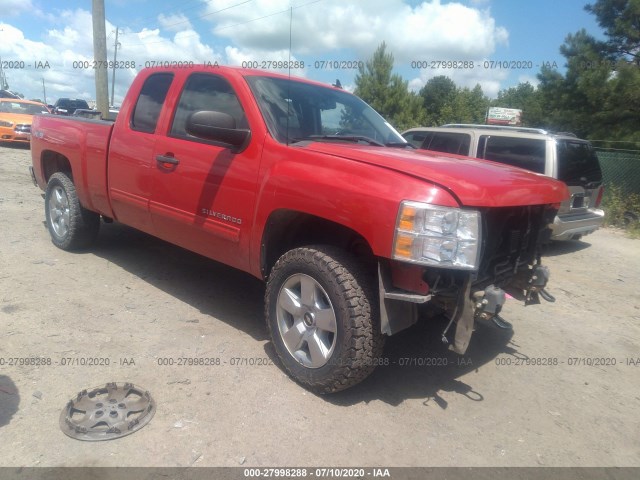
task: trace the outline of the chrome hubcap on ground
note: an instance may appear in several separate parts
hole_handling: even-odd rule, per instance
[[[112,382],[103,386],[81,391],[68,402],[61,412],[59,420],[60,427],[65,434],[76,439],[86,441],[98,441],[118,438],[133,433],[149,423],[155,413],[156,404],[149,392],[130,383],[123,384]]]
[[[68,198],[63,188],[57,185],[53,190],[49,200],[49,214],[51,225],[56,235],[61,238],[65,237],[67,234],[69,229],[70,211]]]
[[[285,346],[289,352],[299,363],[309,368],[319,368],[325,365],[331,356],[335,347],[337,338],[336,332],[337,328],[335,312],[327,294],[321,285],[310,276],[302,274],[295,274],[288,278],[281,288],[278,295],[277,310],[277,320],[279,332]]]

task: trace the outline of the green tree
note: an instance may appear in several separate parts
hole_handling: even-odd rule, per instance
[[[585,5],[585,10],[595,15],[599,25],[604,31],[608,38],[606,42],[601,43],[603,50],[616,59],[625,59],[640,66],[640,0],[598,0],[593,4]]]
[[[470,123],[481,124],[485,121],[487,109],[490,103],[489,99],[485,96],[480,85],[478,84],[472,89],[466,88],[458,89],[454,104],[453,114],[454,118],[450,121],[454,123]]]
[[[634,141],[640,140],[640,95],[637,90],[640,85],[640,70],[638,61],[640,49],[640,0],[600,0],[585,8],[596,15],[599,25],[605,29],[606,41],[598,41],[583,29],[567,36],[560,50],[567,61],[565,75],[548,68],[543,68],[538,76],[541,103],[545,112],[547,126],[556,130],[570,130],[580,136],[595,139]]]
[[[450,118],[452,114],[452,106],[455,100],[458,90],[456,85],[449,77],[443,76],[437,76],[428,80],[423,88],[419,92],[426,114],[426,126],[437,126],[447,122],[446,118]]]
[[[420,96],[426,111],[426,125],[437,126],[449,123],[484,123],[487,109],[489,105],[489,100],[484,94],[480,85],[476,85],[473,89],[457,87],[451,79],[445,76],[439,76],[431,78],[420,91]]]
[[[368,60],[360,67],[355,79],[356,88],[354,93],[368,103],[385,118],[397,129],[401,131],[405,129],[424,124],[425,117],[421,99],[417,94],[409,91],[407,82],[399,75],[393,73],[394,56],[386,51],[386,43],[382,42],[373,54],[372,58]]]
[[[579,136],[591,136],[601,131],[603,126],[608,124],[610,112],[607,108],[609,101],[611,68],[610,64],[602,55],[594,38],[583,29],[576,33],[568,35],[560,50],[567,60],[567,70],[564,76],[558,75],[554,70],[543,69],[539,77],[541,82],[539,86],[548,111],[547,126],[554,130],[566,130],[574,132]]]

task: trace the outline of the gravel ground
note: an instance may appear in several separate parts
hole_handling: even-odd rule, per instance
[[[330,396],[315,396],[291,381],[277,365],[263,319],[263,285],[253,278],[118,224],[104,225],[95,248],[85,253],[67,253],[54,247],[44,226],[43,194],[29,179],[30,150],[0,145],[0,359],[5,359],[0,368],[0,466],[613,466],[640,466],[640,296],[640,242],[611,229],[602,229],[578,242],[553,245],[544,261],[553,271],[549,290],[557,297],[557,303],[526,307],[509,300],[502,315],[515,325],[512,336],[490,328],[477,331],[468,354],[460,360],[439,342],[440,322],[424,322],[387,340],[385,355],[389,362],[356,388]],[[112,381],[131,382],[149,390],[157,402],[157,414],[147,426],[132,435],[105,442],[82,442],[65,436],[59,428],[60,411],[77,392]],[[218,366],[159,366],[159,360],[182,357],[220,358]],[[52,358],[50,366],[9,365],[11,358],[35,357]],[[107,358],[110,365],[61,365],[62,359]],[[426,366],[424,358],[436,358],[442,366]]]

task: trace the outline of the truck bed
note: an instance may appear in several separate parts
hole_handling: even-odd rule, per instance
[[[74,183],[80,200],[87,208],[107,216],[113,216],[107,194],[107,160],[109,144],[114,122],[76,117],[49,115],[35,115],[33,120],[31,146],[33,159],[40,159],[32,164],[37,185],[44,189],[49,178],[55,171],[45,159],[60,158],[59,162],[68,163],[68,172],[74,172]],[[63,155],[68,160],[63,160]]]

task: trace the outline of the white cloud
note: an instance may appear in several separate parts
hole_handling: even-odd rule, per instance
[[[184,14],[180,14],[168,15],[160,14],[158,17],[158,21],[163,29],[173,31],[193,30],[193,26],[189,20]]]
[[[24,61],[28,68],[11,70],[6,72],[11,89],[22,93],[29,98],[42,98],[42,82],[44,78],[48,102],[52,103],[59,97],[68,96],[89,99],[95,98],[93,62],[93,29],[91,13],[83,9],[62,11],[58,18],[59,27],[44,32],[42,40],[27,39],[22,31],[7,23],[0,23],[0,56],[5,60]],[[201,41],[200,36],[192,30],[185,30],[174,33],[172,37],[163,36],[159,29],[133,31],[129,29],[121,29],[119,36],[118,62],[135,62],[135,68],[122,68],[116,70],[115,103],[120,103],[137,72],[149,61],[192,61],[196,63],[222,61],[223,56]],[[107,41],[107,60],[113,61],[115,25],[106,21]],[[48,62],[51,68],[36,70],[32,67],[36,61]],[[78,68],[78,62],[86,61],[90,68]],[[108,76],[111,91],[111,69]]]
[[[243,61],[289,61],[289,6],[293,5],[292,41],[293,49],[291,60],[304,59],[307,70],[293,69],[292,74],[298,76],[313,75],[313,60],[366,60],[383,40],[394,55],[397,67],[408,69],[411,60],[480,60],[491,57],[497,46],[508,43],[508,30],[496,24],[488,8],[476,8],[463,0],[446,3],[436,0],[426,0],[413,7],[400,0],[371,0],[359,2],[328,0],[311,4],[309,0],[258,0],[235,7],[239,0],[211,0],[192,13],[211,23],[214,45],[201,38],[186,14],[162,14],[157,17],[158,28],[120,28],[118,60],[135,62],[136,68],[117,70],[115,102],[119,103],[137,72],[146,62],[173,60],[241,65]],[[63,96],[94,97],[93,69],[73,69],[74,61],[93,61],[92,19],[90,11],[78,9],[56,12],[55,27],[45,31],[36,38],[25,38],[24,32],[8,23],[0,23],[0,55],[4,59],[23,60],[30,65],[35,61],[50,61],[50,70],[13,70],[7,72],[11,87],[30,97],[42,97],[42,79],[46,81],[48,101]],[[495,95],[507,75],[499,71],[427,70],[417,72],[409,85],[417,90],[432,76],[443,74],[450,76],[457,84],[472,87],[479,82],[487,95]],[[106,22],[108,61],[113,59],[115,25]],[[31,0],[0,0],[0,6],[29,6],[34,8]],[[355,71],[349,71],[344,81],[351,82]],[[48,18],[53,14],[34,11],[41,18]]]
[[[438,0],[425,1],[413,8],[400,0],[370,0],[366,2],[345,2],[341,0],[327,0],[320,3],[304,4],[293,11],[293,21],[291,27],[293,51],[301,55],[321,54],[343,48],[351,49],[362,59],[370,56],[381,41],[385,40],[396,61],[406,63],[415,59],[478,59],[492,54],[497,45],[508,43],[508,31],[503,27],[497,26],[489,11],[476,9],[459,3],[442,3]],[[227,37],[238,47],[267,51],[287,49],[289,45],[289,0],[257,0],[249,5],[229,8],[233,3],[229,0],[213,0],[208,3],[205,13],[216,13],[205,18],[214,24],[212,31],[215,35]]]
[[[35,9],[33,5],[31,0],[0,0],[0,11],[3,15],[10,16],[16,16],[24,13],[33,11]]]
[[[295,65],[298,60],[295,56],[289,56],[289,50],[284,50],[270,51],[268,55],[261,51],[253,49],[239,49],[228,45],[225,49],[226,61],[225,63],[232,66],[239,66],[247,68],[257,68],[286,74],[290,71],[286,68],[276,68],[280,62],[286,64],[290,61]],[[292,68],[291,73],[293,76],[302,77],[306,76],[304,69],[300,69]]]

